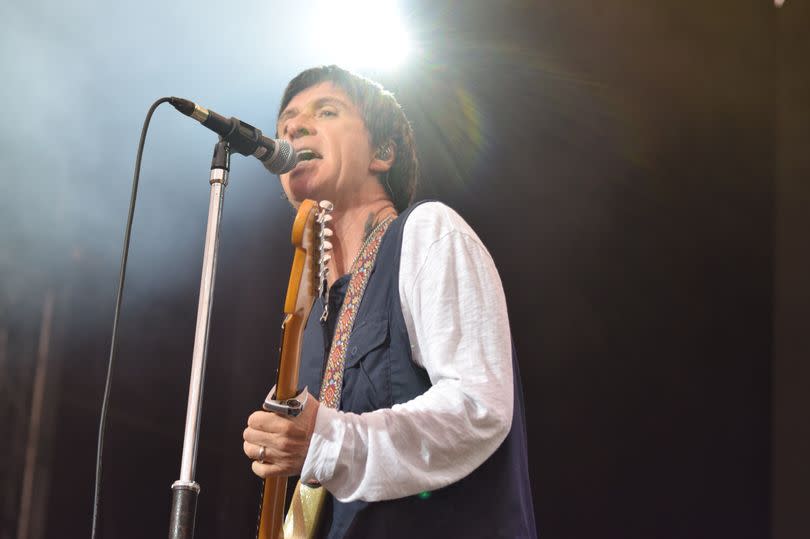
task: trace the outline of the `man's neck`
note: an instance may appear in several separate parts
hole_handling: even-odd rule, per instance
[[[366,203],[341,209],[336,205],[332,214],[333,218],[332,225],[334,234],[331,241],[333,245],[332,259],[329,264],[328,285],[330,286],[336,279],[349,272],[353,263],[366,239],[378,224],[390,216],[397,216],[392,202],[386,196]]]

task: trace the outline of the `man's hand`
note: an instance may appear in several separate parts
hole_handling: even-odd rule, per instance
[[[296,417],[288,417],[265,411],[257,411],[249,416],[247,428],[243,432],[244,442],[243,446],[244,452],[252,461],[252,471],[261,478],[272,476],[287,476],[300,474],[307,454],[319,406],[318,401],[310,396],[301,414]],[[258,461],[261,447],[265,448],[263,463]]]

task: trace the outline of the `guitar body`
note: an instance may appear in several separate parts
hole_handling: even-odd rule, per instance
[[[299,207],[292,229],[292,241],[295,251],[284,307],[284,318],[275,398],[279,400],[292,399],[297,395],[301,345],[305,326],[315,300],[323,291],[326,269],[325,265],[329,258],[325,253],[332,247],[326,239],[331,234],[326,226],[330,218],[331,203],[326,202],[319,203],[306,199]],[[258,528],[258,539],[285,539],[282,530],[287,483],[287,477],[270,477],[265,480],[263,497]]]

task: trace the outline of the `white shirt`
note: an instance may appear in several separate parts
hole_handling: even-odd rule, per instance
[[[425,393],[407,402],[364,414],[345,413],[321,405],[301,476],[303,481],[318,481],[342,503],[355,500],[376,501],[398,498],[441,488],[462,479],[480,465],[501,445],[512,425],[513,387],[510,332],[503,288],[492,258],[472,229],[456,212],[439,202],[429,202],[416,207],[406,222],[403,233],[399,281],[399,292],[414,361],[426,369],[432,385]]]

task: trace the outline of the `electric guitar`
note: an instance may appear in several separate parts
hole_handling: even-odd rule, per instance
[[[316,298],[324,294],[329,256],[331,231],[328,226],[332,204],[326,201],[320,203],[307,199],[302,202],[295,218],[292,230],[292,240],[295,250],[284,307],[284,315],[277,381],[272,398],[277,402],[294,402],[298,392],[298,379],[303,332]],[[289,539],[300,536],[302,527],[306,524],[310,528],[304,536],[313,534],[318,515],[308,514],[289,515],[282,531],[282,525],[287,485],[287,477],[272,477],[265,479],[263,497],[258,525],[258,539]],[[299,489],[311,488],[299,485],[294,496],[300,496]],[[312,490],[324,490],[320,487]]]

